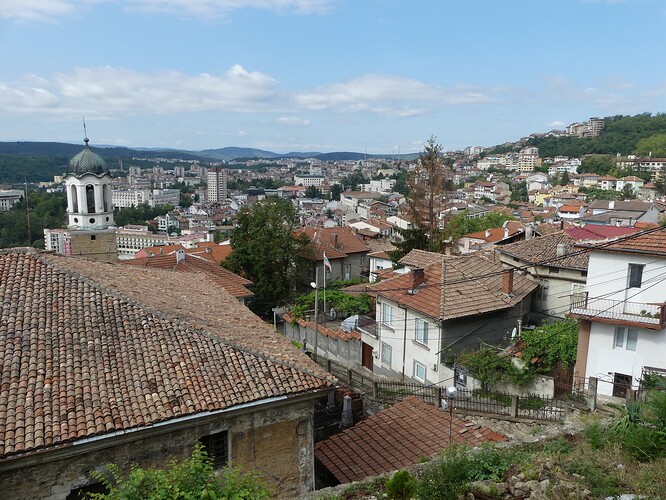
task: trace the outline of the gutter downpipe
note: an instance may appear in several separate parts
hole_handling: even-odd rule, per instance
[[[402,371],[402,381],[404,381],[405,376],[406,354],[406,348],[407,326],[407,309],[405,306],[404,311],[405,312],[404,319],[404,327],[403,348]]]

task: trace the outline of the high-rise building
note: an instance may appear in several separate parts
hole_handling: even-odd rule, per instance
[[[227,170],[216,167],[208,171],[207,176],[207,186],[208,194],[207,199],[211,202],[223,202],[228,198],[227,185]]]

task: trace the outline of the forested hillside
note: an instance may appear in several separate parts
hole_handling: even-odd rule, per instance
[[[615,155],[619,153],[624,156],[631,154],[642,153],[638,148],[640,141],[655,135],[666,134],[666,113],[661,113],[653,115],[649,112],[634,116],[625,116],[619,115],[605,118],[605,128],[597,138],[555,137],[549,137],[531,138],[526,144],[538,147],[540,157],[552,157],[558,155],[577,157],[588,154],[602,154]]]

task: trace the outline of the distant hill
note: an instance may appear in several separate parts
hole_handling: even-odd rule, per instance
[[[208,149],[200,151],[199,154],[213,159],[227,161],[239,158],[265,158],[270,159],[282,156],[276,153],[253,148],[227,147],[216,149]]]

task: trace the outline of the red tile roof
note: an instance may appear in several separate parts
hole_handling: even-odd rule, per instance
[[[315,251],[315,260],[323,260],[324,251],[329,260],[339,258],[343,258],[353,253],[369,252],[369,247],[363,240],[354,234],[351,228],[339,226],[328,228],[307,226],[298,230],[296,234],[304,234],[314,243]]]
[[[603,243],[599,244],[589,243],[593,250],[599,250],[609,252],[614,252],[666,256],[666,227],[660,227],[655,229],[651,229],[631,235],[620,238],[610,243]]]
[[[0,256],[0,462],[17,454],[48,449],[87,437],[147,426],[183,416],[224,409],[277,396],[295,395],[329,387],[334,379],[224,291],[214,287],[206,277],[33,253],[9,252]]]
[[[634,227],[623,227],[592,224],[587,224],[583,226],[572,226],[566,229],[566,233],[570,235],[575,241],[592,240],[596,240],[612,238],[637,233],[638,229]]]
[[[496,250],[502,254],[518,258],[527,263],[532,263],[536,264],[543,263],[548,266],[583,270],[587,270],[589,259],[589,252],[577,252],[573,247],[575,240],[566,232],[562,231],[560,232],[533,238],[529,240],[518,242],[500,247]],[[558,245],[564,245],[565,254],[558,256]]]
[[[233,296],[237,298],[250,298],[255,295],[245,287],[252,285],[251,281],[236,274],[222,267],[215,262],[211,254],[207,254],[204,248],[201,254],[189,253],[185,252],[184,259],[178,263],[177,258],[177,252],[161,255],[156,255],[149,257],[137,258],[119,262],[124,265],[158,268],[173,271],[195,273],[206,273],[215,284],[223,288]]]
[[[500,261],[494,262],[477,253],[460,256],[446,256],[435,253],[418,251],[419,260],[424,262],[428,259],[422,254],[429,253],[434,263],[423,265],[425,282],[413,292],[413,272],[402,274],[368,286],[368,292],[387,299],[437,320],[445,320],[487,313],[512,307],[521,301],[539,285],[532,278],[521,273],[514,273],[513,292],[510,296],[502,292],[503,280],[505,271]],[[415,261],[409,257],[413,251],[400,262]]]
[[[347,430],[315,445],[315,457],[323,465],[343,484],[403,468],[416,463],[424,456],[435,457],[443,449],[449,446],[449,424],[451,424],[451,439],[453,443],[478,446],[483,443],[506,441],[506,437],[480,425],[473,425],[454,414],[452,421],[448,412],[428,404],[417,398],[411,396],[375,415],[369,417]]]

